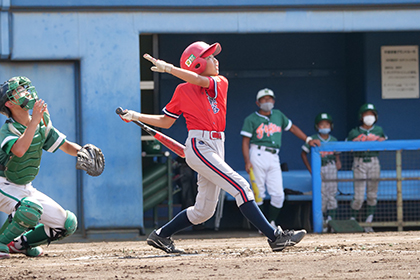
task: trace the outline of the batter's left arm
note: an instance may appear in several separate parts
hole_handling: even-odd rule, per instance
[[[65,140],[65,141],[62,146],[61,144],[60,150],[61,150],[66,153],[73,156],[77,156],[77,152],[81,149],[81,146],[76,143]]]

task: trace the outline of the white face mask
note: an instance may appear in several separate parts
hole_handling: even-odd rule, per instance
[[[260,105],[260,109],[266,112],[268,112],[272,110],[274,106],[274,104],[270,102],[265,102],[267,103],[261,103]]]
[[[369,116],[364,116],[363,119],[363,123],[368,126],[372,126],[375,122],[376,121],[376,117],[372,115],[367,115]]]

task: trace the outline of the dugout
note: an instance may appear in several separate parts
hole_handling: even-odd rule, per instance
[[[163,58],[175,64],[187,43],[195,40],[218,41],[224,46],[220,56],[222,73],[229,77],[230,88],[227,129],[226,159],[236,169],[243,169],[242,157],[238,144],[240,127],[244,117],[255,109],[254,102],[255,93],[260,87],[271,86],[278,96],[278,106],[299,126],[308,134],[313,132],[313,119],[320,109],[330,111],[336,121],[335,136],[343,138],[351,126],[355,125],[355,108],[365,101],[372,102],[378,107],[381,123],[390,138],[415,139],[420,137],[417,128],[419,120],[415,118],[419,99],[382,100],[381,93],[380,47],[384,45],[419,45],[419,32],[420,0],[393,1],[379,0],[351,1],[346,0],[290,1],[237,1],[233,3],[219,0],[191,4],[191,1],[162,1],[158,3],[147,1],[77,0],[73,1],[29,0],[13,0],[0,3],[0,73],[3,80],[14,75],[28,75],[48,100],[49,106],[54,114],[53,123],[66,133],[70,140],[82,143],[91,142],[102,148],[107,161],[104,173],[97,179],[75,172],[71,158],[61,166],[61,155],[44,155],[43,164],[53,166],[49,169],[42,168],[36,185],[78,216],[81,230],[86,231],[102,229],[137,229],[143,227],[142,188],[141,132],[137,128],[122,124],[114,112],[118,106],[140,110],[146,105],[140,91],[141,74],[147,65],[139,56],[143,54],[141,36],[157,35],[158,39],[155,51]],[[285,133],[284,142],[289,148],[281,153],[283,162],[288,162],[290,171],[304,168],[295,152],[300,152],[300,145],[291,134]],[[158,102],[154,106],[161,110],[178,81],[157,76],[159,95],[151,97]],[[187,131],[180,120],[167,133],[182,142]],[[58,173],[62,188],[53,185]],[[276,72],[273,78],[266,69]]]

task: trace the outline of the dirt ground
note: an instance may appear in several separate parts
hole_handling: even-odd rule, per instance
[[[147,245],[143,236],[134,241],[93,242],[83,239],[71,239],[66,243],[52,244],[48,247],[44,247],[44,255],[38,258],[29,258],[20,254],[12,255],[10,259],[0,260],[0,279],[327,279],[420,279],[420,231],[343,234],[309,234],[297,245],[281,252],[273,253],[270,249],[265,238],[252,231],[240,232],[207,232],[178,234],[174,238],[177,245],[188,253],[184,255],[169,255]]]

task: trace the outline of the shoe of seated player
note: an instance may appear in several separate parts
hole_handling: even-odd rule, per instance
[[[296,245],[298,243],[303,239],[306,234],[306,230],[297,230],[299,231],[292,230],[288,230],[282,231],[280,227],[278,227],[275,232],[276,240],[274,241],[267,240],[270,246],[274,252],[278,251],[282,251],[283,249],[287,247]]]
[[[6,259],[10,258],[10,256],[8,252],[0,251],[0,259]]]
[[[173,241],[171,237],[161,237],[156,233],[156,229],[148,236],[147,240],[147,244],[156,248],[164,251],[167,253],[179,253],[177,254],[184,253],[184,251],[183,250],[175,248],[175,246]]]
[[[371,233],[372,232],[373,234],[374,231],[372,227],[364,227],[364,231],[367,233]]]
[[[20,253],[24,254],[29,257],[38,257],[42,255],[43,254],[43,250],[42,248],[38,246],[24,249],[25,248],[19,249],[17,249],[14,240],[7,245],[11,254],[16,253]]]

